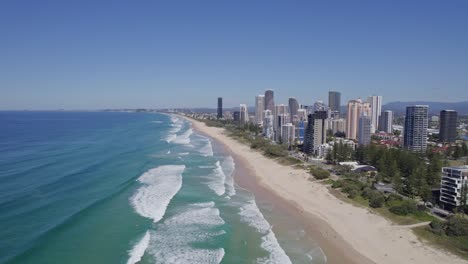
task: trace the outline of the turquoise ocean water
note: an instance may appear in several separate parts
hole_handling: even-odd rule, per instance
[[[292,224],[276,233],[272,231],[270,222],[289,222],[288,216],[275,213],[268,201],[257,201],[251,192],[236,185],[232,175],[235,168],[235,161],[224,153],[209,139],[193,132],[189,123],[177,117],[162,114],[95,112],[0,112],[0,263],[326,263],[320,249],[304,242],[301,227]]]

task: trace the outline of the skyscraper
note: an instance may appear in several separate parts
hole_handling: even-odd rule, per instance
[[[222,101],[222,97],[218,97],[217,113],[217,118],[219,119],[223,118],[223,110]]]
[[[457,135],[457,112],[454,110],[442,110],[440,113],[440,121],[439,140],[442,142],[452,143],[456,141]]]
[[[371,133],[375,133],[375,132],[378,128],[379,116],[380,118],[382,107],[382,96],[372,96],[368,97],[368,103],[370,104],[371,110],[371,114],[370,116],[371,120]]]
[[[281,126],[281,138],[282,144],[286,144],[289,146],[293,145],[295,140],[295,127],[294,125],[290,123],[286,123]]]
[[[328,128],[327,115],[328,117],[327,111],[316,111],[313,116],[314,116],[314,125],[313,146],[313,150],[315,154],[319,146],[326,143],[327,133]]]
[[[369,145],[371,141],[371,118],[365,114],[363,114],[359,119],[359,126],[358,141],[359,145]]]
[[[256,124],[261,126],[263,122],[263,112],[265,109],[265,96],[263,95],[259,95],[255,97],[255,122]]]
[[[264,110],[263,114],[264,118],[263,125],[263,133],[265,137],[271,140],[273,139],[274,135],[273,124],[274,120],[272,112],[269,110]]]
[[[269,110],[273,112],[274,112],[275,108],[274,98],[274,94],[273,90],[266,90],[265,93],[265,110]]]
[[[313,145],[314,125],[314,119],[313,114],[308,114],[307,119],[308,120],[307,125],[305,129],[305,133],[303,147],[303,152],[309,155],[311,155],[313,152]]]
[[[347,109],[346,132],[346,137],[350,139],[357,139],[358,130],[359,126],[359,119],[361,115],[365,114],[370,117],[371,112],[371,108],[369,103],[363,103],[361,99],[356,99],[358,100],[350,100],[348,103]]]
[[[329,91],[328,105],[332,111],[335,111],[340,112],[341,104],[341,93],[336,91]]]
[[[416,152],[425,152],[427,148],[427,140],[428,118],[428,105],[416,105],[414,106],[407,106],[406,111],[404,131],[404,147],[409,150]]]
[[[244,104],[240,104],[240,125],[244,125],[248,123],[249,119],[247,106]]]
[[[298,114],[299,105],[298,101],[294,98],[289,98],[288,102],[289,108],[289,112],[292,119],[291,121],[293,121],[293,120]]]
[[[306,154],[310,155],[314,154],[318,147],[322,144],[326,143],[327,121],[326,122],[327,116],[327,111],[317,111],[313,114],[308,114],[308,122],[305,131],[303,150]]]
[[[379,131],[382,131],[388,133],[392,133],[393,131],[393,112],[389,110],[385,110],[387,111],[383,111],[379,119]]]

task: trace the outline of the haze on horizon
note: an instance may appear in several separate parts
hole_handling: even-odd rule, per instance
[[[468,100],[468,1],[368,1],[298,2],[278,1],[133,1],[56,1],[3,1],[0,5],[0,109],[91,109],[114,108],[215,107],[217,97],[222,96],[226,107],[236,106],[240,103],[253,104],[255,95],[270,89],[275,90],[276,102],[286,103],[289,96],[297,97],[301,102],[310,104],[317,100],[327,100],[328,90],[342,91],[342,101],[374,94],[382,95],[385,103],[393,101],[432,101],[455,102]]]

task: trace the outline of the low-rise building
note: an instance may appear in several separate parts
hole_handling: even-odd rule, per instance
[[[457,207],[461,205],[463,200],[466,200],[468,195],[468,167],[466,164],[465,166],[451,167],[443,167],[442,172],[440,192],[440,200],[444,205],[445,208],[453,208]]]

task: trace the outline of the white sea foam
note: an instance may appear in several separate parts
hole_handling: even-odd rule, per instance
[[[129,258],[127,262],[127,264],[134,264],[140,262],[145,252],[148,247],[150,240],[150,234],[148,230],[143,237],[138,243],[134,245],[133,249],[129,252]]]
[[[219,161],[216,161],[216,166],[212,173],[208,178],[209,178],[209,182],[207,184],[209,188],[213,190],[216,194],[220,196],[224,194],[226,190],[225,185],[226,176],[225,175],[222,169]]]
[[[168,165],[162,166],[150,170],[146,172],[137,179],[143,184],[130,199],[132,205],[137,213],[144,217],[151,218],[154,222],[158,222],[164,216],[167,206],[171,200],[180,189],[182,185],[182,174],[185,169],[185,165]]]
[[[222,166],[223,171],[226,176],[225,184],[226,188],[226,191],[227,195],[232,196],[236,194],[235,188],[234,185],[233,173],[235,168],[235,164],[233,159],[232,156],[228,156],[223,162],[221,168]]]
[[[181,152],[183,153],[179,153],[179,155],[184,156],[191,154],[188,152]]]
[[[151,123],[156,123],[159,124],[164,122],[162,121],[151,121]]]
[[[206,142],[204,146],[199,149],[199,152],[204,156],[213,156],[213,149],[212,144],[209,138],[204,138],[205,143]]]
[[[269,224],[260,211],[254,200],[251,200],[240,208],[240,212],[241,220],[257,230],[257,231],[263,235],[262,240],[261,247],[269,252],[269,256],[265,258],[258,259],[256,263],[292,263],[289,258],[285,252],[281,247],[278,242],[276,237]]]
[[[198,166],[198,168],[207,169],[213,169],[217,167],[215,166],[211,166],[207,165],[209,166],[201,165],[203,166]]]
[[[180,119],[173,116],[171,116],[171,120],[172,124],[171,125],[172,129],[170,129],[166,138],[166,141],[169,143],[173,142],[177,137],[177,133],[182,129],[183,125],[183,120]]]
[[[185,132],[181,134],[176,136],[176,138],[172,140],[173,143],[178,144],[185,145],[189,145],[190,143],[190,137],[193,133],[193,130],[190,128],[185,131]]]
[[[163,223],[158,224],[157,230],[152,233],[150,245],[148,252],[155,257],[155,263],[172,263],[176,264],[183,263],[221,263],[225,253],[223,248],[212,249],[208,249],[193,247],[193,243],[204,243],[216,238],[225,234],[223,230],[219,231],[219,227],[226,222],[220,217],[220,213],[213,202],[189,205],[185,210],[164,221]]]

